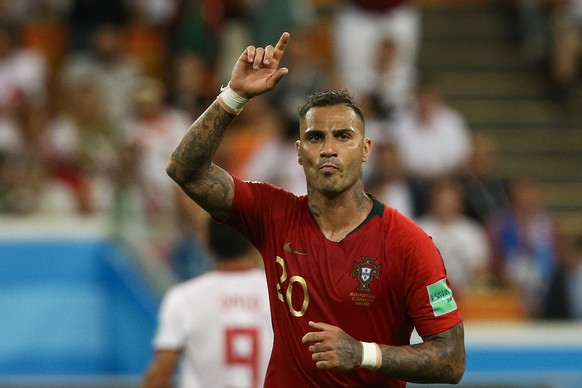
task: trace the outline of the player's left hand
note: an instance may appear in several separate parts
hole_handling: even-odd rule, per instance
[[[362,359],[362,344],[344,332],[341,328],[325,323],[309,321],[309,326],[320,331],[315,331],[309,332],[303,336],[302,343],[309,345],[309,350],[312,354],[312,359],[316,361],[316,367],[323,369],[348,370],[360,367]]]

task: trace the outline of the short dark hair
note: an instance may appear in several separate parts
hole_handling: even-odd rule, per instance
[[[251,245],[247,238],[231,226],[223,223],[219,223],[212,219],[210,219],[208,223],[208,237],[210,247],[216,255],[217,260],[228,260],[235,259],[246,253],[250,249]]]
[[[299,115],[301,119],[304,119],[309,110],[315,107],[323,107],[344,104],[351,108],[362,121],[364,124],[364,114],[354,100],[353,96],[346,90],[342,90],[338,91],[324,91],[318,92],[308,95],[305,104],[299,108]]]

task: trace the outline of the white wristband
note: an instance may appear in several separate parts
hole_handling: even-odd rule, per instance
[[[369,369],[376,370],[380,368],[382,364],[382,357],[380,347],[376,343],[372,342],[361,342],[363,349],[363,355],[362,362],[360,367]]]
[[[217,100],[222,107],[229,113],[235,115],[239,115],[248,101],[250,100],[239,95],[230,88],[230,81],[225,87],[221,87],[221,93],[217,96]]]

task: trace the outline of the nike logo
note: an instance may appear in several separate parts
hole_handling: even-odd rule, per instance
[[[284,251],[295,254],[300,255],[307,255],[307,253],[300,252],[295,250],[291,248],[291,242],[289,242],[285,244],[283,248],[284,248]]]

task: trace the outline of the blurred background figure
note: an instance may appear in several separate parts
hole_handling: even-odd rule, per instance
[[[154,339],[155,356],[145,376],[142,388],[170,387],[180,364],[182,365],[179,387],[187,388],[204,387],[245,387],[258,388],[263,386],[264,377],[272,348],[273,335],[271,326],[268,295],[264,272],[259,266],[260,256],[245,238],[228,225],[208,221],[208,238],[210,249],[215,259],[215,269],[199,277],[174,286],[166,294],[160,308],[158,331]]]
[[[438,86],[431,79],[423,78],[416,86],[413,104],[399,112],[391,122],[390,127],[394,141],[397,147],[405,173],[417,182],[418,186],[425,194],[430,187],[431,182],[441,177],[458,174],[471,153],[470,130],[466,121],[462,114],[451,107],[442,99]],[[417,210],[417,215],[423,214],[427,209],[421,208]]]
[[[171,74],[168,81],[168,102],[176,108],[188,113],[192,120],[206,107],[208,98],[206,89],[212,85],[212,75],[206,60],[193,52],[183,51],[175,55],[171,62]]]
[[[410,102],[417,69],[417,58],[421,34],[421,13],[412,0],[348,0],[339,3],[336,10],[335,24],[333,32],[333,41],[335,53],[335,62],[340,80],[346,88],[354,92],[355,96],[375,96],[387,110],[397,110]]]
[[[307,188],[302,168],[299,164],[297,158],[297,152],[295,148],[295,143],[298,139],[299,135],[298,126],[283,126],[285,123],[278,123],[275,129],[275,134],[258,143],[249,157],[248,162],[244,170],[244,176],[257,180],[268,182],[288,190],[298,195],[302,195],[307,194]]]
[[[5,21],[0,21],[0,109],[26,124],[27,115],[33,110],[43,106],[46,97],[47,71],[45,60],[39,51],[22,46],[21,26]]]
[[[41,208],[40,204],[42,195],[46,182],[46,170],[44,161],[41,155],[39,136],[32,131],[27,132],[25,127],[15,120],[5,111],[0,110],[0,214],[12,214],[23,215],[32,214]]]
[[[547,57],[550,34],[550,16],[552,5],[562,0],[512,0],[509,4],[511,7],[510,13],[511,19],[509,22],[516,28],[517,39],[525,58],[533,62],[541,62]],[[518,22],[515,23],[516,18]]]
[[[471,218],[483,225],[487,222],[490,217],[499,211],[506,210],[509,205],[508,192],[508,179],[502,176],[498,169],[497,160],[497,149],[493,139],[485,134],[472,134],[471,152],[465,165],[459,175],[461,184],[463,189],[464,213]]]
[[[90,45],[86,50],[72,51],[64,61],[61,72],[61,86],[66,89],[70,85],[74,85],[81,80],[91,79],[101,88],[106,106],[106,112],[114,121],[121,122],[131,111],[134,91],[143,72],[139,61],[127,51],[127,26],[121,24],[103,23],[97,25],[91,30]]]
[[[249,9],[248,15],[252,32],[252,38],[257,46],[264,46],[272,43],[273,36],[279,36],[283,30],[291,32],[295,39],[293,32],[304,29],[308,26],[312,26],[316,17],[315,2],[311,0],[242,0],[241,2],[246,3]]]
[[[550,283],[546,297],[544,301],[543,312],[542,318],[559,320],[582,319],[582,236],[574,234],[565,233],[561,233],[558,239],[557,260],[556,269]]]
[[[413,181],[409,179],[403,171],[397,148],[394,143],[387,141],[378,141],[374,143],[374,156],[370,159],[372,172],[367,180],[367,185],[369,192],[384,203],[396,209],[401,213],[411,218],[415,216],[418,205],[417,201],[422,200],[417,197],[417,192]]]
[[[69,85],[63,110],[48,122],[42,137],[46,140],[43,144],[44,152],[51,180],[46,197],[47,206],[65,213],[88,215],[98,213],[107,213],[113,209],[122,166],[122,135],[119,126],[115,125],[108,113],[105,98],[100,87],[91,79],[85,79]]]
[[[6,4],[0,12],[0,184],[0,207],[2,212],[25,215],[33,213],[41,209],[42,192],[45,184],[46,173],[41,150],[42,125],[38,121],[46,115],[48,74],[47,62],[39,50],[25,45],[23,37],[23,25],[19,22],[14,10]]]
[[[248,176],[247,171],[251,163],[257,152],[261,152],[263,147],[269,147],[271,142],[284,141],[282,123],[279,118],[278,113],[269,103],[265,95],[253,100],[253,104],[248,104],[225,134],[223,142],[216,155],[217,160],[230,171],[244,179],[272,179],[283,185],[283,180],[289,177],[293,177],[292,171],[295,166],[287,164],[292,153],[286,149],[281,157],[274,165],[270,166],[261,166],[264,175],[260,178]],[[293,155],[297,154],[293,145]],[[294,162],[297,163],[296,156]]]
[[[429,197],[430,208],[427,214],[417,220],[418,225],[431,236],[440,252],[447,268],[447,275],[451,282],[452,288],[459,293],[468,292],[474,289],[481,288],[486,285],[490,261],[490,247],[484,227],[463,214],[463,198],[461,186],[454,179],[441,179],[433,184]]]
[[[132,98],[133,109],[124,124],[126,166],[131,172],[125,172],[129,180],[126,204],[132,209],[125,209],[141,220],[135,227],[140,227],[157,256],[170,265],[174,264],[176,252],[180,251],[179,244],[183,238],[189,241],[196,236],[204,236],[206,218],[197,206],[190,205],[192,201],[187,200],[177,185],[167,179],[165,168],[168,157],[173,151],[176,143],[190,126],[191,122],[186,112],[168,105],[165,100],[167,91],[164,82],[151,78],[141,78]],[[192,270],[181,266],[181,270],[175,269],[180,278],[193,276]],[[205,261],[201,255],[200,260]]]
[[[167,25],[166,42],[172,56],[181,53],[188,52],[202,58],[214,67],[217,66],[219,49],[220,35],[225,15],[225,9],[222,1],[175,0],[175,9],[173,13],[169,18]]]
[[[279,83],[276,89],[273,90],[273,94],[266,95],[268,101],[277,111],[280,120],[286,131],[292,132],[291,127],[296,132],[294,136],[297,138],[299,131],[299,124],[298,109],[303,103],[307,95],[325,89],[329,88],[329,75],[326,69],[322,68],[311,53],[310,40],[310,34],[312,30],[309,26],[291,32],[293,36],[293,41],[296,45],[290,45],[286,51],[284,59],[284,66],[295,69],[293,72],[289,72]]]
[[[543,304],[556,269],[558,229],[554,219],[544,205],[540,185],[533,179],[522,178],[513,181],[510,190],[510,207],[492,218],[487,226],[493,252],[493,271],[502,286],[512,288],[519,292],[526,304],[527,311],[530,317],[537,318],[543,314]]]
[[[69,4],[65,17],[69,30],[69,45],[71,50],[75,52],[80,51],[89,51],[96,42],[93,42],[95,31],[105,25],[119,26],[126,25],[130,18],[130,9],[129,2],[124,0],[109,0],[104,2],[91,0],[70,0]]]
[[[559,101],[568,102],[572,88],[581,80],[580,73],[582,69],[582,2],[578,0],[558,0],[554,2],[556,8],[553,12],[552,19],[552,39],[550,51],[550,76],[553,83],[554,91],[554,95]]]

